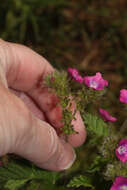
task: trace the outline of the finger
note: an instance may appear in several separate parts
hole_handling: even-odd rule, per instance
[[[39,109],[39,108],[31,98],[24,93],[16,90],[10,89],[11,92],[17,96],[25,103],[27,107],[34,115],[35,116],[41,120],[47,121],[46,120],[46,119],[42,111],[42,110]]]
[[[24,103],[17,97],[12,94],[8,90],[1,86],[0,89],[0,96],[3,97],[0,101],[0,156],[1,156],[7,153],[14,153],[34,162],[38,166],[46,169],[53,170],[57,171],[66,169],[71,166],[75,158],[75,153],[71,146],[67,143],[61,142],[56,133],[54,129],[47,123],[38,119],[31,114],[28,110]]]
[[[33,98],[38,105],[43,112],[44,112],[52,126],[56,128],[59,128],[63,126],[63,124],[61,120],[62,120],[62,109],[59,103],[59,100],[56,95],[51,93],[52,92],[49,92],[48,88],[43,88],[39,87],[41,88],[36,88],[31,90],[31,91],[28,92],[29,96]]]
[[[75,119],[77,119],[72,121],[72,125],[74,126],[74,130],[78,132],[79,133],[70,135],[69,134],[68,141],[73,147],[77,147],[80,146],[85,142],[86,138],[86,132],[84,124],[80,115],[79,111],[77,111],[75,115]]]

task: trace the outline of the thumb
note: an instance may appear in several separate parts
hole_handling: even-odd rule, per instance
[[[32,161],[38,166],[45,169],[54,170],[56,171],[68,169],[71,166],[75,159],[75,155],[74,151],[70,145],[64,141],[59,139],[54,129],[47,123],[36,118],[32,118],[31,129],[31,130],[28,134],[23,137],[25,138],[21,140],[15,150],[15,153],[22,156],[27,159]],[[32,135],[31,137],[31,132],[32,130]]]
[[[75,159],[75,154],[73,148],[67,143],[62,140],[60,140],[55,131],[49,124],[36,118],[27,108],[25,104],[17,97],[13,94],[6,88],[1,85],[0,88],[0,96],[2,97],[0,100],[0,155],[3,155],[7,153],[14,153],[23,157],[33,162],[38,166],[45,169],[53,170],[57,171],[66,169],[71,166]]]

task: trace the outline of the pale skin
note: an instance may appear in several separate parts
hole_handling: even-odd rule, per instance
[[[0,39],[0,157],[8,153],[13,153],[25,158],[33,162],[38,166],[45,169],[58,171],[66,169],[71,166],[75,159],[74,147],[80,146],[84,143],[86,136],[85,128],[79,113],[78,111],[76,115],[76,119],[73,123],[75,128],[79,133],[75,135],[70,135],[67,143],[57,135],[55,129],[61,127],[62,125],[61,121],[62,115],[61,107],[58,103],[58,98],[53,94],[49,93],[47,89],[42,88],[40,83],[46,74],[54,71],[54,68],[44,58],[27,47],[17,44],[6,42]]]

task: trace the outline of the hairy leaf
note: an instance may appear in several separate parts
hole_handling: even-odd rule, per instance
[[[98,116],[95,116],[89,113],[88,113],[84,115],[83,118],[85,125],[86,123],[87,129],[88,131],[97,135],[98,136],[108,136],[109,132],[108,126],[102,119],[97,117]]]

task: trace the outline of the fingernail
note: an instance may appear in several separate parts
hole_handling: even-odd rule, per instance
[[[74,151],[74,156],[72,161],[71,162],[67,164],[68,165],[61,170],[66,170],[70,168],[73,164],[76,159],[76,155]]]
[[[65,170],[71,167],[74,162],[76,158],[76,155],[74,150],[70,144],[66,143],[62,140],[63,141],[61,141],[63,145],[63,149],[60,157],[57,164],[58,164],[58,168],[61,170]]]

